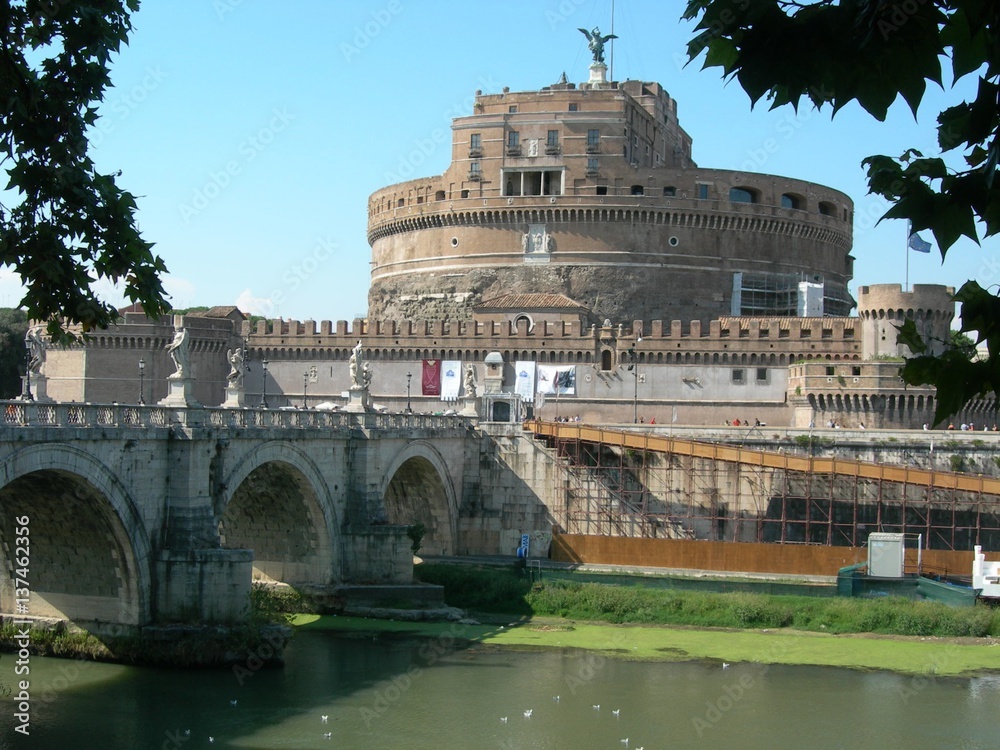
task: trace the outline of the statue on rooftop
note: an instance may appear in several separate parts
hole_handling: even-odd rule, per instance
[[[231,369],[227,377],[229,387],[236,388],[242,388],[244,375],[246,367],[245,362],[244,352],[242,348],[229,349],[227,353],[227,358],[230,364]]]
[[[175,329],[174,340],[164,348],[171,358],[175,368],[175,372],[167,377],[170,379],[182,379],[190,377],[189,353],[189,340],[188,333],[186,328]]]
[[[588,38],[588,47],[593,54],[594,63],[604,63],[604,45],[608,40],[619,38],[614,34],[602,36],[599,27],[595,27],[592,32],[582,28],[578,29]]]
[[[366,387],[363,382],[363,363],[362,359],[363,355],[361,342],[360,339],[352,351],[349,360],[349,370],[352,389],[360,389]]]
[[[42,335],[42,326],[35,325],[29,328],[26,333],[25,338],[25,344],[28,351],[28,371],[32,373],[39,373],[45,360],[46,352],[46,344]]]

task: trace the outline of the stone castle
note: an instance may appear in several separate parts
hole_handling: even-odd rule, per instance
[[[431,412],[450,408],[438,396],[422,395],[421,372],[426,360],[472,365],[477,413],[485,420],[516,421],[529,415],[606,422],[652,421],[715,425],[735,419],[789,426],[827,425],[914,428],[932,420],[934,389],[905,387],[898,376],[899,358],[908,352],[896,344],[895,325],[910,318],[938,348],[949,339],[953,289],[921,284],[906,292],[897,284],[861,286],[856,303],[850,295],[853,204],[846,195],[827,187],[784,177],[700,168],[691,158],[691,139],[678,123],[676,103],[657,82],[607,82],[603,65],[595,61],[588,81],[577,86],[564,79],[539,91],[476,95],[473,114],[453,121],[452,162],[443,175],[387,186],[369,199],[368,234],[373,257],[368,317],[350,322],[263,320],[252,325],[232,306],[156,321],[135,310],[124,310],[120,324],[72,348],[47,350],[43,367],[34,376],[38,397],[66,401],[153,403],[166,397],[171,362],[165,350],[179,329],[189,330],[193,399],[202,405],[345,406],[353,385],[348,363],[358,342],[369,367],[366,409]],[[570,369],[572,386],[542,398],[516,388],[525,363]],[[238,402],[226,395],[233,376],[228,355],[237,348],[247,355]],[[991,399],[968,407],[994,415]]]

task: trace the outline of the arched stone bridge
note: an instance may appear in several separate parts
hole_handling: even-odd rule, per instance
[[[146,407],[6,402],[0,433],[0,535],[6,566],[0,576],[0,614],[18,614],[15,580],[23,577],[29,585],[27,615],[70,619],[93,629],[176,621],[225,622],[243,617],[252,578],[320,586],[346,582],[395,583],[412,581],[411,543],[405,527],[418,521],[428,528],[421,549],[437,554],[455,552],[462,492],[478,486],[479,446],[474,423],[461,417]],[[29,564],[21,576],[15,564],[23,525],[29,527]]]

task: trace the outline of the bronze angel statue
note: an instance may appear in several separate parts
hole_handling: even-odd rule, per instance
[[[594,63],[604,63],[604,45],[607,41],[618,38],[615,34],[602,36],[599,27],[595,27],[591,32],[583,28],[578,29],[585,35],[588,40],[588,46],[593,54]]]

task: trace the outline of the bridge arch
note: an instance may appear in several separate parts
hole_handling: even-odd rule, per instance
[[[455,554],[457,537],[457,502],[455,490],[444,458],[429,442],[415,441],[406,445],[393,459],[384,475],[379,491],[389,523],[407,525],[419,522],[427,529],[420,548],[431,554]]]
[[[66,444],[33,445],[16,451],[3,461],[0,494],[0,540],[12,559],[15,548],[15,519],[26,515],[29,519],[30,561],[29,580],[31,593],[29,614],[98,624],[143,625],[151,619],[151,575],[152,553],[142,517],[129,493],[113,471],[89,453]],[[0,612],[16,612],[9,569],[0,570]]]
[[[339,578],[342,567],[339,556],[342,550],[336,508],[328,487],[318,466],[305,452],[287,442],[271,441],[256,447],[241,458],[224,479],[216,510],[221,546],[233,549],[252,549],[254,553],[253,580],[278,581],[295,584],[327,584]]]

